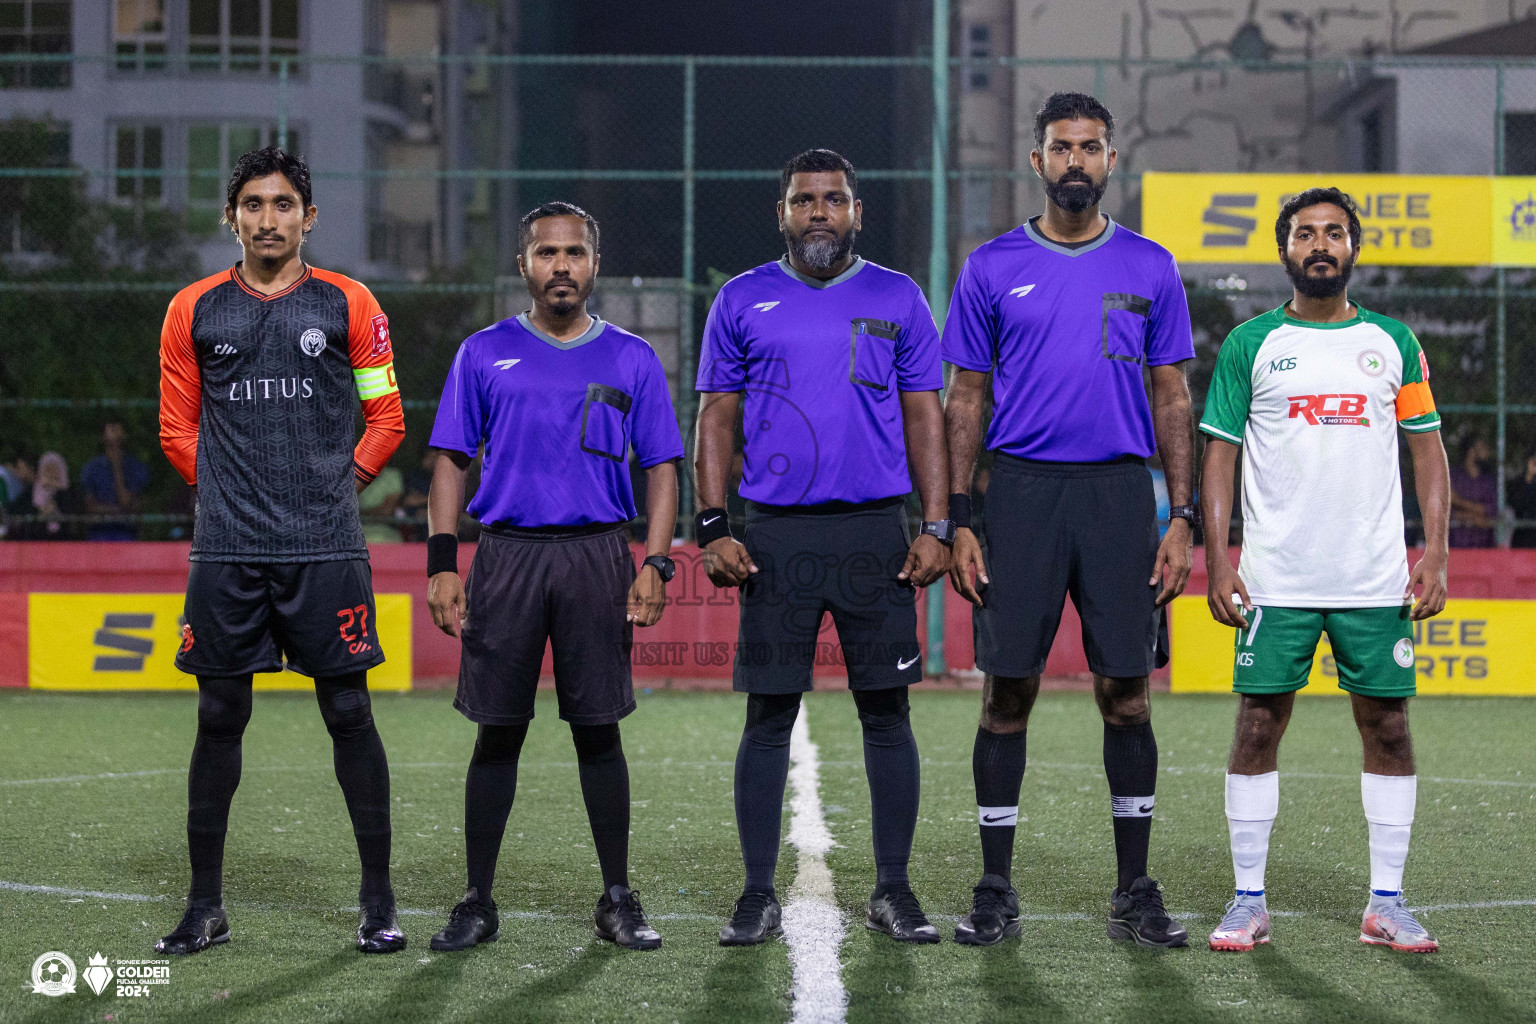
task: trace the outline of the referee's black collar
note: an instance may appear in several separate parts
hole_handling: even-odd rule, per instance
[[[794,269],[785,255],[778,260],[778,265],[784,273],[794,279],[811,287],[819,289],[829,288],[848,280],[860,272],[867,263],[862,257],[856,256],[851,265],[844,271],[831,279],[822,279],[809,276]]]
[[[1096,250],[1109,242],[1116,232],[1117,226],[1109,214],[1105,212],[1106,226],[1100,234],[1086,244],[1070,247],[1047,238],[1035,225],[1033,220],[1026,220],[1023,226],[1026,236],[1039,245],[1051,251],[1071,257],[1078,257]]]
[[[560,350],[569,350],[591,341],[598,337],[607,325],[600,317],[589,313],[592,322],[588,329],[576,338],[569,341],[562,341],[538,329],[531,321],[528,310],[517,315],[516,319],[522,327],[535,337]]]

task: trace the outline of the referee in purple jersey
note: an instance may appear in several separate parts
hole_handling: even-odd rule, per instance
[[[1162,607],[1185,587],[1192,561],[1193,425],[1185,368],[1194,355],[1186,296],[1174,259],[1164,248],[1114,222],[1098,205],[1115,163],[1112,114],[1090,95],[1057,92],[1037,112],[1031,162],[1047,193],[1046,213],[974,250],[958,277],[943,336],[943,359],[954,366],[946,401],[952,519],[957,527],[950,573],[954,589],[972,603],[977,667],[985,673],[983,705],[972,758],[984,868],[970,913],[956,925],[957,942],[985,946],[1019,934],[1018,899],[1010,877],[1027,727],[1067,594],[1078,608],[1096,701],[1104,721],[1103,758],[1109,786],[1118,875],[1111,897],[1108,935],[1147,946],[1185,946],[1186,930],[1170,918],[1146,866],[1158,760],[1148,697],[1148,674],[1168,657]],[[970,527],[970,483],[981,435],[987,374],[992,374],[993,415],[984,442],[995,456],[980,542]],[[1170,528],[1160,544],[1148,459],[1160,452],[1172,507]]]
[[[635,709],[630,662],[632,627],[657,623],[674,567],[669,556],[677,509],[676,462],[684,453],[664,371],[650,344],[586,311],[599,266],[597,221],[570,203],[550,202],[529,211],[520,221],[518,266],[532,296],[532,308],[466,339],[453,362],[429,443],[440,450],[429,494],[428,599],[435,624],[463,644],[456,708],[479,727],[464,789],[467,892],[430,944],[435,951],[461,950],[498,938],[500,921],[491,890],[500,845],[514,798],[518,758],[532,717],[546,642],[552,647],[559,714],[570,726],[604,889],[595,913],[596,936],[633,949],[655,949],[661,943],[628,885],[629,779],[617,722]],[[466,466],[483,446],[481,483],[468,508],[483,526],[470,574],[462,585],[457,570],[455,529],[464,508]],[[632,448],[647,476],[647,555],[638,575],[622,528],[636,513],[626,459]]]
[[[788,254],[729,280],[718,293],[706,323],[697,379],[701,395],[695,456],[699,501],[697,537],[709,577],[717,587],[740,587],[740,623],[732,686],[747,695],[746,722],[735,765],[734,798],[745,873],[744,890],[719,938],[722,945],[754,945],[780,930],[781,912],[774,885],[792,729],[812,680],[821,622],[830,613],[838,636],[862,730],[877,877],[865,924],[902,942],[939,942],[909,883],[908,867],[920,796],[920,759],[909,721],[908,685],[922,680],[914,591],[944,575],[953,530],[943,517],[947,476],[939,394],[943,382],[938,335],[924,295],[911,278],[860,258],[853,251],[862,216],[854,167],[840,154],[820,148],[791,157],[782,171],[777,211]],[[747,502],[747,527],[740,542],[732,536],[725,508],[737,417],[745,436],[740,494]],[[925,519],[915,540],[910,536],[904,504],[916,478]]]

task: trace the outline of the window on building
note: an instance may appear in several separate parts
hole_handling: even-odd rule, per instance
[[[71,53],[71,9],[69,0],[0,0],[0,55],[36,54],[41,55],[62,55]],[[71,83],[71,65],[65,61],[0,63],[0,88],[68,88]]]
[[[299,0],[189,0],[188,49],[190,70],[207,73],[231,71],[238,72],[277,73],[281,58],[297,56],[299,49]]]
[[[188,161],[186,217],[189,230],[201,233],[213,233],[218,230],[225,205],[225,189],[235,162],[245,153],[263,146],[279,144],[279,128],[277,124],[246,123],[197,124],[188,129],[187,142]],[[285,146],[291,152],[302,153],[299,131],[289,126]]]
[[[1504,174],[1525,176],[1536,175],[1536,112],[1504,113]]]
[[[113,25],[115,51],[118,69],[129,71],[162,70],[166,67],[167,39],[165,13],[165,0],[114,0],[115,13]]]
[[[120,124],[116,127],[114,141],[114,163],[116,174],[113,194],[116,199],[136,206],[147,205],[160,205],[165,197],[163,174],[165,168],[164,131],[163,126],[152,124]]]

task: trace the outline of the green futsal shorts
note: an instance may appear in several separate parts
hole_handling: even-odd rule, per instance
[[[1416,694],[1415,661],[1409,605],[1387,607],[1324,609],[1256,606],[1246,614],[1250,627],[1236,631],[1233,689],[1238,693],[1259,695],[1292,692],[1306,686],[1320,636],[1326,632],[1331,644],[1340,687],[1349,692],[1382,699],[1405,698]]]

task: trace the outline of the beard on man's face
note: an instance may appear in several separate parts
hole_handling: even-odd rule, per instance
[[[1313,253],[1304,259],[1301,264],[1294,263],[1287,255],[1283,260],[1284,268],[1296,291],[1304,297],[1319,299],[1336,297],[1345,291],[1355,265],[1354,256],[1342,263],[1333,257],[1322,253]],[[1336,273],[1320,277],[1309,273],[1310,268],[1318,263],[1336,267]]]
[[[595,278],[589,278],[585,283],[578,283],[571,278],[559,277],[545,282],[543,295],[548,302],[550,310],[555,316],[566,316],[581,306],[589,297],[595,286]],[[558,298],[550,298],[559,285],[565,285],[568,290]]]
[[[1053,204],[1069,213],[1080,213],[1098,204],[1107,189],[1107,174],[1104,180],[1096,182],[1088,173],[1080,168],[1070,168],[1053,182],[1045,178],[1044,185],[1047,196]]]
[[[858,231],[850,227],[845,234],[837,235],[834,228],[826,227],[821,228],[831,234],[820,235],[807,242],[803,234],[795,234],[787,225],[782,231],[790,254],[797,261],[818,271],[826,271],[837,265],[852,252]]]

